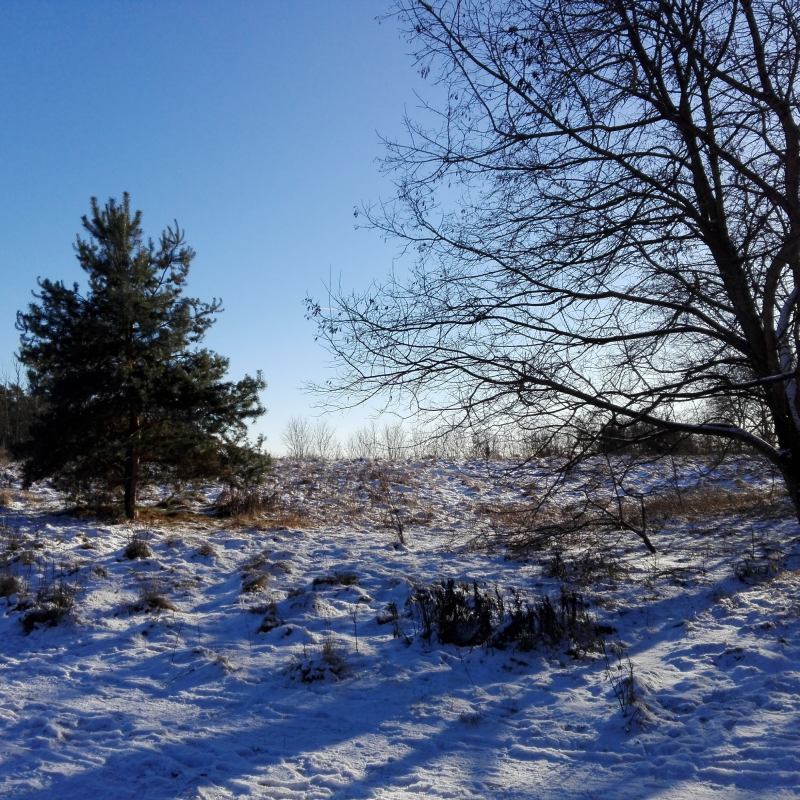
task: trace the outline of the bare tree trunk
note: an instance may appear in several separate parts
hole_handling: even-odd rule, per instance
[[[800,464],[797,459],[790,455],[783,459],[779,466],[787,492],[792,502],[795,514],[800,523]]]

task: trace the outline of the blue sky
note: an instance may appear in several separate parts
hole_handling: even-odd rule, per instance
[[[71,249],[91,195],[103,200],[129,191],[134,205],[143,211],[145,232],[155,236],[175,218],[186,231],[188,242],[197,252],[187,291],[201,298],[222,297],[225,311],[207,337],[207,345],[230,358],[232,376],[262,369],[269,385],[264,400],[269,412],[257,429],[267,434],[270,450],[280,452],[280,437],[290,416],[315,416],[315,398],[301,389],[305,381],[325,380],[328,357],[313,340],[314,326],[304,319],[303,299],[307,292],[320,296],[329,277],[358,288],[390,271],[397,249],[372,231],[354,230],[353,207],[391,194],[391,184],[375,163],[383,151],[378,134],[401,137],[403,110],[415,108],[421,84],[395,20],[375,21],[389,9],[388,3],[359,0],[284,2],[185,0],[4,0],[0,17],[0,196],[2,293],[0,297],[0,367],[11,375],[19,336],[14,327],[15,312],[29,302],[38,275],[72,282],[82,276]],[[343,437],[364,418],[361,412],[329,419]]]

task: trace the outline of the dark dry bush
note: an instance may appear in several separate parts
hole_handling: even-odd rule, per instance
[[[20,593],[24,588],[24,582],[17,576],[9,574],[0,575],[0,597],[9,597]]]
[[[269,575],[264,573],[251,573],[243,575],[242,579],[242,593],[254,593],[262,591],[268,588],[269,582]]]
[[[343,654],[331,636],[326,636],[319,653],[310,655],[304,648],[303,658],[296,658],[289,672],[305,683],[311,683],[330,679],[337,680],[344,676],[348,670],[348,666]]]
[[[504,594],[497,588],[480,587],[478,583],[457,583],[452,579],[440,583],[416,588],[405,604],[416,622],[423,639],[430,639],[435,633],[439,642],[461,646],[483,645],[500,648],[512,646],[526,651],[541,644],[553,645],[565,642],[572,644],[575,651],[591,649],[597,636],[597,628],[578,594],[563,589],[556,600],[546,596],[529,601],[515,591]]]
[[[139,558],[150,558],[153,554],[149,544],[142,538],[135,536],[125,545],[125,549],[123,552],[126,558],[133,560]]]
[[[62,580],[58,580],[43,586],[37,591],[33,607],[23,616],[21,623],[26,634],[30,633],[39,625],[50,627],[58,625],[74,607],[77,590],[76,587]]]
[[[494,593],[480,589],[476,581],[471,586],[467,583],[457,584],[452,578],[439,584],[416,588],[407,602],[419,625],[422,638],[428,640],[436,632],[438,640],[444,644],[455,644],[461,646],[471,646],[485,643],[491,635],[494,626],[492,621],[502,615],[502,602],[496,589]]]
[[[561,551],[557,550],[543,565],[543,572],[546,576],[575,585],[582,585],[595,584],[600,582],[617,583],[627,575],[627,567],[616,558],[614,553],[604,551],[598,547],[587,551],[576,557],[564,559]]]
[[[317,577],[312,581],[312,585],[315,589],[321,586],[350,586],[358,584],[358,577],[355,573],[347,571],[339,571],[330,575]]]
[[[386,606],[384,610],[377,614],[376,621],[380,626],[392,622],[396,622],[399,618],[399,611],[395,602],[391,601]]]
[[[139,600],[130,606],[131,613],[154,611],[156,612],[163,611],[177,612],[179,607],[165,596],[154,590],[144,590]]]
[[[125,557],[133,560],[139,558],[149,558],[154,554],[150,547],[150,542],[153,537],[152,531],[146,530],[139,530],[131,533],[124,550],[122,551]]]
[[[279,614],[277,605],[275,602],[271,602],[266,607],[264,616],[258,631],[267,633],[283,624],[283,622]]]

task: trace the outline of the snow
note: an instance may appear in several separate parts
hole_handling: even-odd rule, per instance
[[[24,492],[10,470],[10,496],[0,536],[0,574],[22,577],[33,594],[48,579],[75,589],[75,606],[59,624],[24,632],[18,595],[0,599],[0,796],[23,800],[85,798],[341,798],[727,798],[800,798],[800,546],[796,521],[763,463],[742,458],[715,465],[695,460],[649,464],[628,470],[617,492],[635,498],[670,487],[712,495],[720,489],[761,494],[761,503],[750,509],[679,513],[648,531],[659,552],[651,556],[633,533],[622,531],[559,543],[564,564],[585,566],[552,578],[552,549],[512,559],[491,511],[525,506],[533,487],[549,486],[553,463],[541,460],[516,471],[504,464],[467,463],[276,462],[273,511],[244,525],[198,513],[131,527],[62,515],[63,500],[45,484]],[[539,596],[555,596],[564,580],[581,593],[597,623],[612,629],[602,649],[575,658],[564,645],[531,650],[466,648],[423,640],[404,608],[412,588],[449,577]],[[597,463],[573,474],[554,501],[561,504],[582,496],[582,486],[603,474]],[[123,551],[133,535],[148,539],[152,557],[129,561]],[[390,602],[401,612],[397,624],[385,621]],[[160,596],[177,610],[147,605]],[[203,496],[212,500],[220,487],[204,487]],[[634,689],[624,709],[616,697]]]

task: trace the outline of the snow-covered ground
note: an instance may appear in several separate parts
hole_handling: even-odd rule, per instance
[[[208,798],[800,798],[800,530],[772,477],[761,464],[741,458],[713,468],[696,460],[619,470],[616,491],[598,462],[571,476],[550,500],[554,515],[566,504],[580,505],[588,483],[625,496],[630,527],[640,526],[640,494],[669,493],[658,514],[650,508],[646,529],[658,551],[651,556],[635,532],[616,530],[561,536],[555,549],[520,549],[516,516],[547,493],[553,463],[538,462],[516,472],[501,464],[424,462],[409,464],[276,462],[274,510],[244,524],[197,514],[132,526],[100,523],[57,514],[64,502],[44,485],[25,492],[11,482],[0,529],[0,586],[23,580],[29,600],[58,588],[75,603],[59,624],[24,630],[25,592],[0,599],[0,796],[22,800]],[[418,618],[406,615],[406,601],[414,589],[449,577],[531,597],[557,596],[562,584],[580,592],[605,639],[605,648],[577,655],[564,645],[526,650],[447,645],[422,639]],[[132,561],[123,554],[131,540],[146,541],[152,556]]]

